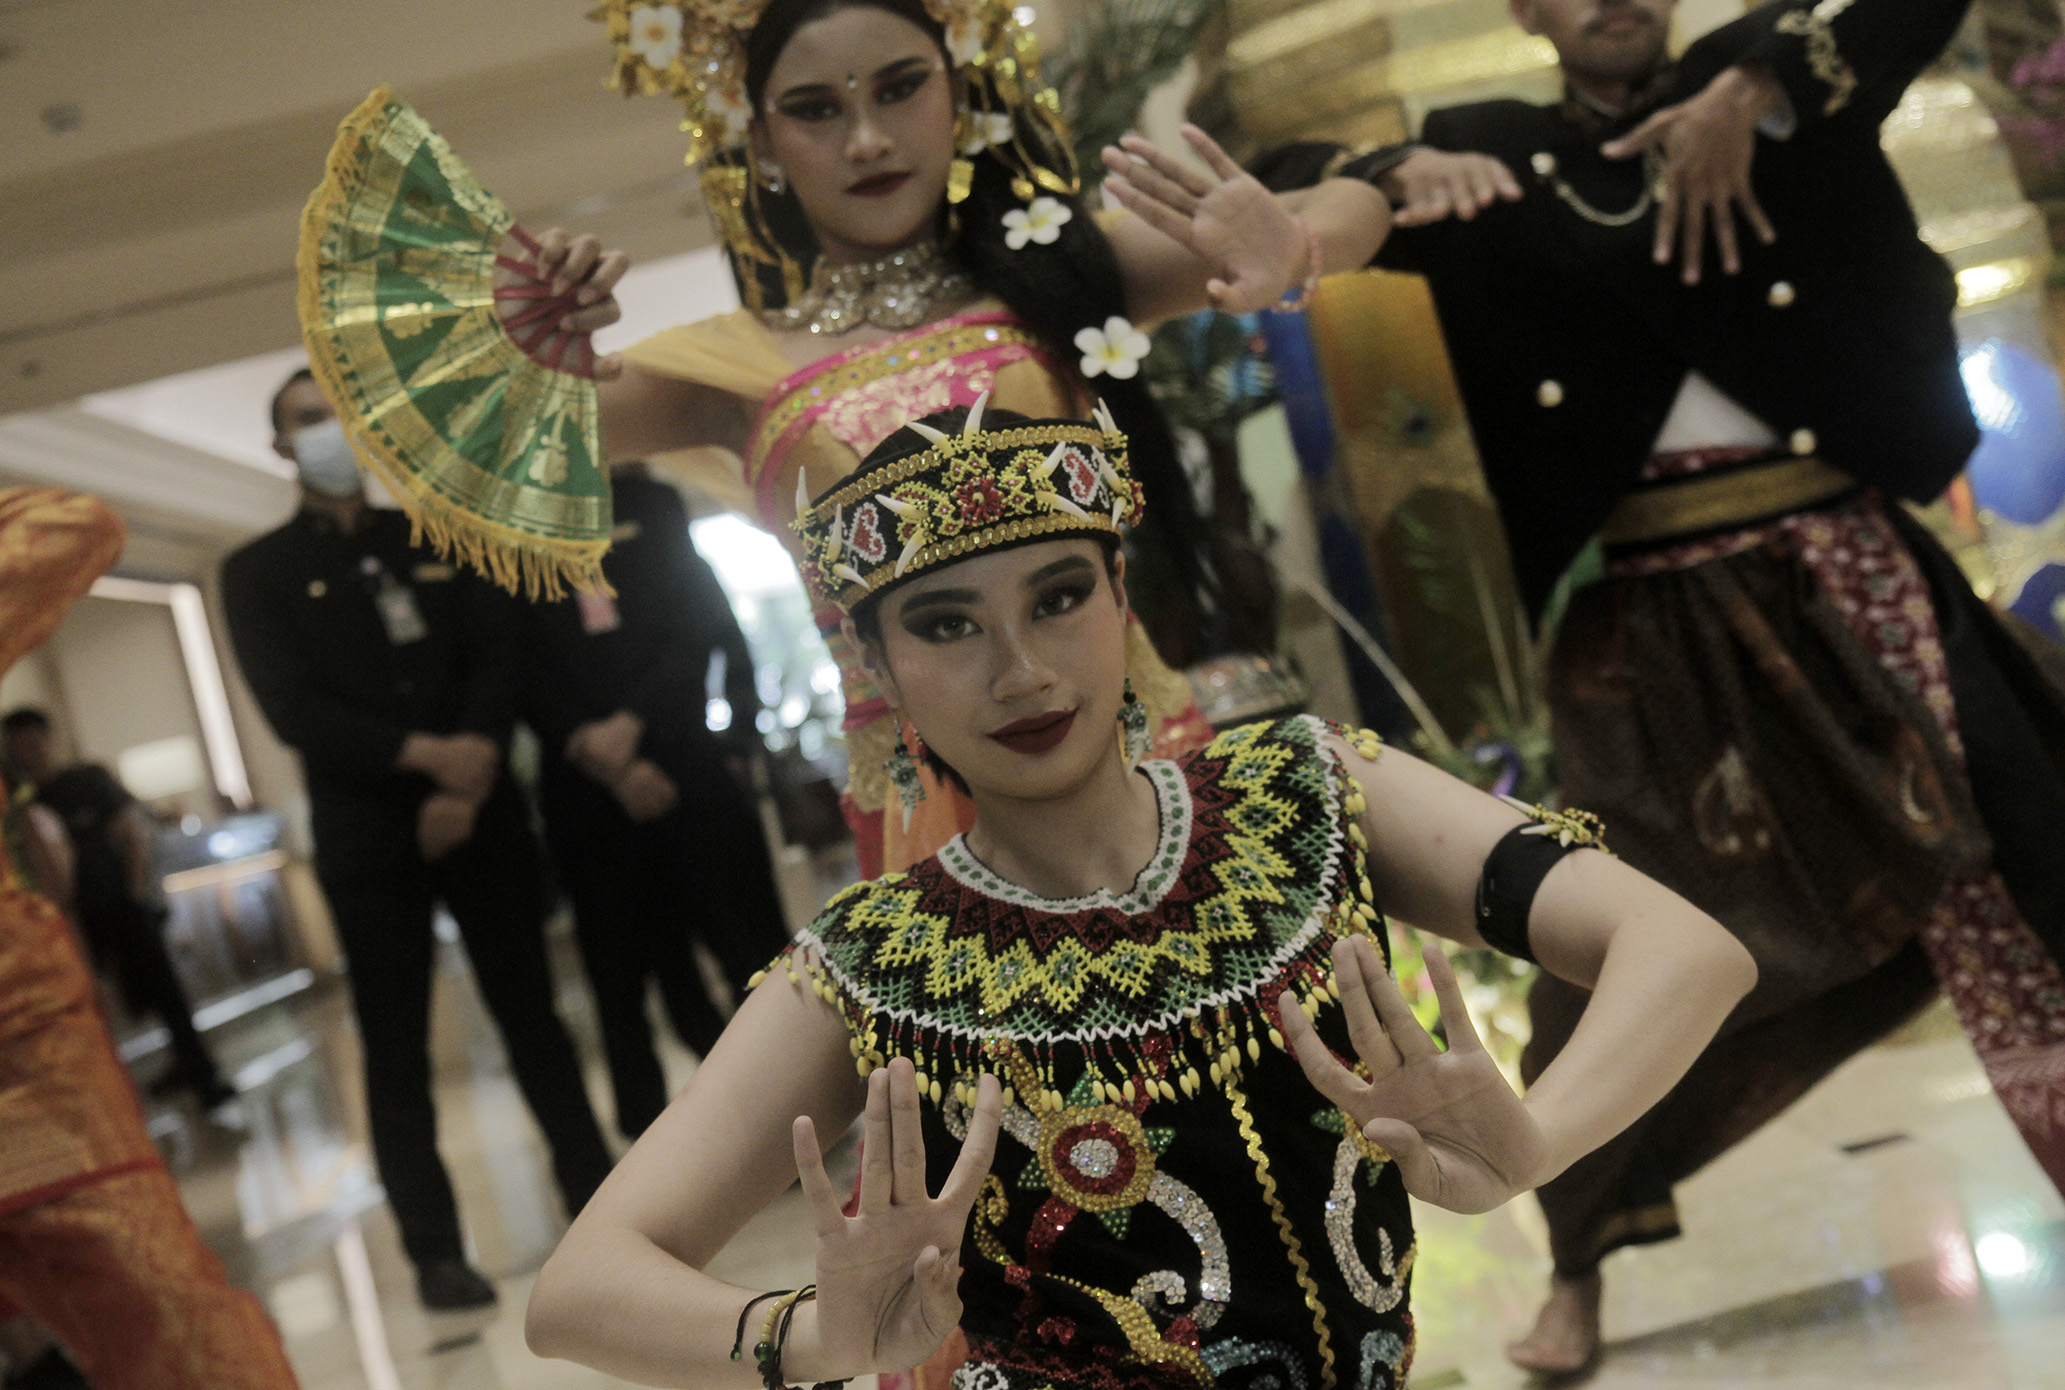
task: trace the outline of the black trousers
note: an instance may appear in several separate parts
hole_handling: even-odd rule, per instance
[[[323,846],[323,816],[318,815],[318,868],[349,963],[362,1048],[370,1126],[378,1168],[410,1259],[417,1263],[464,1254],[454,1191],[438,1152],[429,1052],[429,1024],[435,941],[431,917],[441,899],[456,920],[484,1001],[500,1032],[516,1082],[550,1145],[554,1174],[569,1216],[576,1214],[607,1174],[612,1162],[587,1097],[575,1049],[556,1009],[543,932],[545,901],[541,855],[520,795],[505,777],[482,809],[473,838],[436,863],[426,864],[392,832],[366,835],[367,844]],[[414,813],[405,800],[382,809],[407,816],[412,837]],[[363,852],[374,842],[386,850],[378,856]]]
[[[173,1078],[204,1093],[221,1085],[218,1069],[194,1025],[192,1007],[163,939],[164,911],[112,896],[105,900],[82,900],[79,905],[80,929],[97,967],[114,978],[131,1014],[157,1016],[167,1029],[174,1058]]]
[[[577,934],[596,998],[621,1133],[635,1138],[657,1117],[669,1099],[645,1006],[648,981],[657,981],[669,1020],[685,1046],[705,1056],[723,1029],[725,1017],[707,991],[692,948],[700,940],[719,960],[737,998],[743,998],[750,976],[766,966],[787,940],[785,921],[758,810],[719,758],[668,758],[664,768],[681,789],[681,801],[667,816],[635,825],[607,792],[564,763],[548,767],[543,796],[549,842],[576,915]]]

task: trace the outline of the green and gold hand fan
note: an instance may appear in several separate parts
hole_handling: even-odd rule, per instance
[[[600,564],[612,530],[609,480],[600,451],[592,350],[586,334],[567,334],[557,325],[574,307],[574,288],[555,295],[517,248],[534,257],[538,248],[415,112],[384,89],[374,91],[340,126],[325,177],[304,211],[298,261],[300,318],[313,369],[364,459],[440,553],[463,561],[506,588],[557,597],[565,584],[602,587]]]

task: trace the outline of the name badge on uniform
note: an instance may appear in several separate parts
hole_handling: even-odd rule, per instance
[[[621,618],[614,596],[603,590],[576,589],[575,594],[584,633],[591,637],[614,631],[621,627]]]
[[[401,584],[376,557],[368,556],[362,559],[360,566],[363,573],[373,580],[373,598],[390,645],[400,646],[423,640],[429,635],[429,630],[411,589]]]

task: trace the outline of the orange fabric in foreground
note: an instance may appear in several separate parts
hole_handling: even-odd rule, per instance
[[[96,1390],[289,1390],[297,1384],[274,1329],[255,1298],[228,1285],[220,1262],[200,1240],[182,1208],[176,1183],[155,1160],[148,1167],[95,1181],[57,1198],[0,1217],[0,1291],[57,1336]]]
[[[24,886],[0,841],[0,1304],[30,1315],[56,1335],[98,1390],[292,1390],[296,1383],[275,1331],[255,1299],[229,1286],[219,1260],[202,1243],[148,1134],[140,1103],[96,1003],[92,976],[70,924],[54,904]],[[99,500],[50,488],[0,488],[0,673],[48,637],[68,609],[119,556],[125,535],[120,521]]]

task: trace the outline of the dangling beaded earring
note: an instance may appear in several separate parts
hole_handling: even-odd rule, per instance
[[[766,176],[764,188],[771,194],[778,196],[786,192],[787,184],[785,172],[777,165],[770,162],[763,166]]]
[[[923,752],[922,740],[915,755],[906,742],[902,721],[898,719],[896,748],[884,765],[888,778],[898,797],[901,806],[904,830],[908,832],[915,807],[926,796],[919,772],[919,760]]]
[[[1125,682],[1123,702],[1118,718],[1128,770],[1135,768],[1151,750],[1152,740],[1147,709],[1134,692],[1129,676]]]

